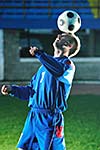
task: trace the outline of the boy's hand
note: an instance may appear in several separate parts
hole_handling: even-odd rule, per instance
[[[35,55],[35,51],[39,50],[38,49],[37,47],[30,47],[29,53],[33,56]]]
[[[8,95],[11,91],[11,86],[9,85],[3,85],[1,89],[1,93],[4,95]]]

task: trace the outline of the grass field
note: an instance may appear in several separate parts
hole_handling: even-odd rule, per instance
[[[100,150],[100,96],[90,95],[85,95],[73,96],[71,95],[68,100],[69,108],[64,114],[65,120],[65,135],[67,150]],[[27,115],[28,110],[26,101],[21,101],[17,99],[6,96],[0,96],[0,150],[16,150],[16,145],[23,127],[25,119]]]

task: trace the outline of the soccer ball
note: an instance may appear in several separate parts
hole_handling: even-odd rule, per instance
[[[74,11],[70,10],[66,10],[68,11],[65,11],[58,16],[57,23],[59,30],[63,32],[70,33],[74,33],[78,31],[80,29],[81,25],[81,19],[78,13]]]

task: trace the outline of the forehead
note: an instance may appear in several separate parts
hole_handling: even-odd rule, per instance
[[[63,41],[68,42],[69,41],[73,38],[68,34],[62,33],[64,34],[60,34],[59,38],[60,36],[60,40],[65,40]]]

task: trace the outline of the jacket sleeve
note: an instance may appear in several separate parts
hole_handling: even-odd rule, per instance
[[[39,50],[35,52],[35,56],[39,59],[42,64],[43,65],[44,65],[49,72],[56,77],[61,76],[63,74],[64,70],[64,66],[61,62],[57,61],[54,57],[51,56],[46,54],[45,52]]]
[[[31,87],[32,86],[22,86],[12,85],[11,88],[11,93],[8,95],[16,97],[22,100],[29,100],[29,95],[30,97],[33,93],[34,95],[34,92]]]

